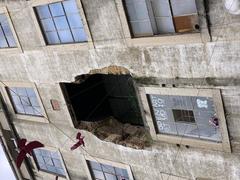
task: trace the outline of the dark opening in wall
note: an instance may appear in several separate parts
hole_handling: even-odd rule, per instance
[[[91,75],[85,75],[79,76],[75,83],[60,83],[62,89],[69,109],[73,117],[77,123],[84,121],[93,122],[100,121],[112,116],[120,122],[123,123],[128,123],[134,125],[143,125],[143,122],[133,81],[132,77],[129,75],[98,74],[97,74]]]

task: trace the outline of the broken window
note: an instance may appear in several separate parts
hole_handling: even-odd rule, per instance
[[[64,166],[62,162],[60,154],[57,152],[50,151],[45,149],[35,149],[34,152],[34,158],[37,163],[38,168],[43,171],[65,177],[66,175],[64,168]]]
[[[43,33],[48,44],[59,44],[70,43],[85,42],[87,41],[87,37],[84,29],[82,19],[80,15],[80,11],[75,0],[65,0],[65,1],[43,5],[35,7],[35,11],[37,15],[39,22],[40,22]]]
[[[90,170],[92,178],[95,180],[128,180],[130,179],[127,170],[122,168],[116,167],[109,165],[104,164],[93,161],[87,161],[88,166]]]
[[[4,14],[0,14],[0,48],[3,48],[16,47],[16,44],[12,31],[8,22],[7,16]]]
[[[103,120],[109,117],[113,117],[120,122],[125,123],[129,123],[135,125],[143,125],[143,122],[133,81],[132,77],[129,75],[114,75],[96,74],[92,75],[84,75],[80,77],[82,82],[74,83],[60,83],[69,109],[76,122],[85,121],[94,122],[98,121]]]
[[[33,88],[17,87],[8,87],[7,90],[14,108],[15,112],[18,114],[28,115],[37,116],[43,116],[42,113],[42,112],[37,96]]]
[[[158,133],[185,136],[216,141],[221,141],[220,129],[218,127],[218,121],[216,124],[217,119],[213,99],[209,97],[187,96],[160,95],[150,94],[148,96],[149,103],[152,111],[152,114],[155,120],[156,128]],[[213,118],[216,121],[212,121]]]
[[[124,0],[125,7],[128,18],[129,23],[131,27],[132,33],[134,37],[152,36],[154,35],[174,33],[181,33],[198,31],[199,30],[197,10],[195,0]]]

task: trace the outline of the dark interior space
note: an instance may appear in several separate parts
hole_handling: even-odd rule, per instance
[[[129,75],[115,75],[97,74],[92,75],[84,75],[78,77],[82,80],[77,83],[60,83],[62,89],[69,109],[72,114],[77,122],[84,121],[94,122],[99,121],[112,116],[122,123],[129,123],[133,125],[143,125],[143,122],[140,111],[132,77]]]

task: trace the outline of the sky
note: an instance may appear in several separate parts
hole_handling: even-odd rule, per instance
[[[16,180],[15,176],[14,175],[10,165],[3,150],[2,144],[0,142],[0,180]]]

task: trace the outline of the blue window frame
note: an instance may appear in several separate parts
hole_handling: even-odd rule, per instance
[[[35,11],[39,20],[44,36],[46,40],[49,45],[57,44],[76,43],[81,42],[85,42],[87,41],[87,37],[84,29],[82,19],[80,15],[80,11],[77,6],[77,4],[75,0],[64,0],[66,1],[43,5],[35,7]]]
[[[37,116],[42,116],[42,111],[38,101],[38,99],[35,92],[33,88],[17,87],[8,87],[8,92],[11,98],[11,101],[14,107],[15,112],[18,114],[28,115]]]
[[[62,163],[61,158],[58,152],[55,152],[44,149],[35,149],[34,152],[34,157],[36,162],[39,169],[46,172],[51,173],[62,176],[64,176],[65,178],[66,174],[64,169],[64,165]]]
[[[16,43],[12,32],[10,26],[8,22],[7,16],[4,14],[0,14],[0,48],[9,48],[16,47]]]
[[[90,169],[92,177],[95,180],[129,180],[129,176],[127,170],[122,168],[115,167],[113,166],[100,163],[93,161],[87,161],[89,169]]]

